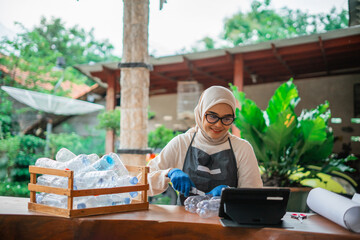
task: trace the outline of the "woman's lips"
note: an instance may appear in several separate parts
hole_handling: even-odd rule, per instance
[[[210,129],[216,134],[218,134],[222,132],[222,130],[220,130]]]

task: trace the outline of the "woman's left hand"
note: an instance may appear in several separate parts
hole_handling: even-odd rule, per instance
[[[205,194],[207,195],[220,196],[223,188],[226,188],[230,186],[224,185],[220,185],[214,188],[214,189],[207,193]]]

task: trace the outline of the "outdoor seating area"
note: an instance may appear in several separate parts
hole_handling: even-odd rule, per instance
[[[31,4],[32,17],[10,2],[1,4],[0,9],[6,9],[0,16],[0,236],[5,239],[281,239],[360,239],[360,0],[348,0],[335,4],[318,0],[306,0],[302,3],[277,0],[254,0],[246,2],[203,1],[158,1],[140,0],[110,1],[104,4],[82,1],[65,2],[61,5],[42,0]],[[25,9],[31,6],[24,0],[19,0]],[[14,27],[10,26],[7,19],[13,20]]]

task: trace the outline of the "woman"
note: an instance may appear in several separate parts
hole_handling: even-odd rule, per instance
[[[214,86],[204,90],[194,111],[195,115],[196,126],[188,130],[186,133],[179,135],[171,140],[156,158],[152,159],[149,163],[150,171],[148,179],[150,187],[149,194],[151,196],[159,194],[166,190],[170,181],[172,182],[173,188],[186,197],[194,189],[216,196],[220,196],[222,188],[227,187],[263,187],[258,165],[252,146],[245,140],[233,135],[228,131],[234,120],[234,116],[236,107],[236,101],[231,91],[221,86]]]

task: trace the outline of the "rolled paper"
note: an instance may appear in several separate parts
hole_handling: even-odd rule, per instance
[[[343,227],[360,234],[360,203],[357,202],[322,188],[315,188],[310,191],[307,200],[307,204],[311,210],[338,224]]]

